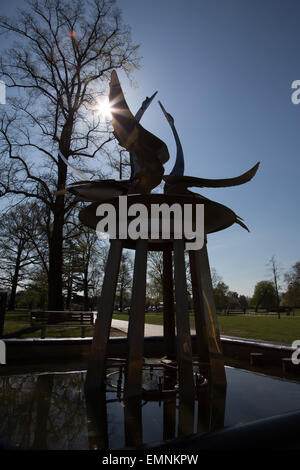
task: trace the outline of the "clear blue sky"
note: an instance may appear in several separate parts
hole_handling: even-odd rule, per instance
[[[118,3],[123,9],[124,20],[131,25],[134,40],[141,44],[142,66],[135,76],[140,88],[133,90],[124,84],[129,104],[135,109],[142,98],[158,89],[158,97],[173,116],[185,153],[187,175],[218,178],[235,176],[250,168],[259,160],[261,165],[256,177],[248,184],[233,188],[202,190],[203,195],[227,205],[243,218],[251,230],[250,235],[237,225],[217,234],[210,235],[208,241],[210,261],[232,290],[251,295],[257,281],[268,278],[267,262],[274,253],[285,271],[300,258],[300,219],[299,214],[300,192],[300,105],[296,106],[291,103],[291,81],[300,78],[300,1],[252,0],[174,0],[154,1],[123,0]],[[153,103],[143,118],[143,125],[167,142],[171,156],[176,154],[170,129],[164,120],[157,104]],[[172,161],[165,169],[171,169]]]
[[[173,116],[185,153],[187,175],[215,178],[235,176],[249,169],[259,160],[261,165],[255,179],[246,185],[233,188],[202,190],[202,194],[231,208],[244,219],[252,232],[247,232],[237,225],[217,234],[210,235],[208,242],[210,261],[231,289],[251,296],[256,282],[268,278],[266,263],[274,253],[285,271],[300,258],[299,186],[300,174],[299,148],[300,144],[300,105],[296,106],[291,103],[291,82],[300,78],[300,2],[296,0],[151,0],[119,0],[125,22],[131,25],[133,40],[141,45],[140,52],[143,57],[140,70],[134,74],[139,88],[132,88],[125,76],[121,79],[128,103],[134,112],[145,97],[158,89],[158,98]],[[175,147],[171,131],[160,110],[156,99],[143,118],[142,125],[164,140],[169,148],[171,160],[166,166],[166,174],[174,163]],[[15,5],[24,2],[1,0],[1,11],[6,4],[9,15]]]

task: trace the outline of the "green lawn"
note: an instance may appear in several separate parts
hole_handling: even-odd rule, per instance
[[[300,316],[292,316],[288,317],[282,314],[279,320],[276,315],[272,316],[236,316],[218,316],[221,334],[231,336],[238,336],[247,338],[260,339],[290,344],[295,340],[300,338]]]
[[[282,314],[279,320],[276,315],[242,316],[234,316],[218,315],[218,320],[220,327],[221,334],[231,336],[266,340],[290,344],[295,340],[300,338],[300,315],[287,317],[286,315]],[[7,312],[5,317],[4,334],[4,338],[40,338],[40,328],[30,327],[30,316],[29,312],[19,310],[12,312]],[[57,328],[52,327],[47,329],[46,338],[81,337],[81,327],[68,328],[64,328],[63,324]],[[146,323],[162,325],[163,318],[161,313],[155,314],[146,314]],[[114,318],[128,321],[128,314],[118,314],[113,315]],[[93,336],[94,328],[86,328],[86,337]],[[125,334],[113,329],[111,330],[112,336],[122,336]],[[190,323],[192,328],[194,328],[194,317],[190,314]]]
[[[30,312],[22,310],[11,311],[6,312],[4,327],[4,338],[40,338],[41,334],[41,328],[31,327],[30,322]],[[63,322],[60,327],[49,327],[46,331],[46,338],[58,338],[81,337],[81,327],[63,327]],[[94,333],[94,327],[86,327],[86,337],[92,337]],[[118,331],[120,330],[111,329],[111,336],[122,336],[125,334]]]
[[[218,315],[218,320],[220,328],[221,334],[225,335],[279,342],[283,342],[289,344],[295,340],[300,338],[300,315],[286,317],[288,316],[281,314],[281,318],[277,319],[277,315],[241,316],[234,316]],[[146,314],[146,321],[147,323],[163,325],[162,314]],[[115,314],[114,318],[124,320],[128,320],[128,315],[120,314]],[[194,328],[194,319],[193,315],[190,315],[190,320],[191,328]]]

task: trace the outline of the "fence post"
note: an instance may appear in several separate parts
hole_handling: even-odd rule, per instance
[[[7,291],[0,291],[0,338],[3,338],[4,323],[5,319],[5,315],[7,299]]]

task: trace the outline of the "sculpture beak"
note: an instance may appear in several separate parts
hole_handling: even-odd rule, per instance
[[[173,122],[172,123],[173,118],[171,117],[169,113],[167,113],[167,112],[160,101],[158,101],[159,104],[165,116],[168,121],[168,122],[172,124]]]
[[[158,102],[163,112],[167,119],[168,114],[160,101],[158,99]]]
[[[149,106],[150,104],[153,100],[156,95],[157,95],[158,91],[157,91],[149,98],[147,98],[148,102]]]

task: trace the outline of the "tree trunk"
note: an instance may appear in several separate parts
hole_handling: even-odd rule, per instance
[[[122,312],[123,312],[123,304],[124,288],[122,287],[120,288],[119,305],[119,311]]]
[[[63,236],[64,214],[64,196],[57,196],[55,206],[53,229],[50,239],[49,250],[49,264],[48,287],[48,310],[63,310],[64,306],[62,288],[63,290],[63,282],[62,278],[63,266]]]
[[[87,267],[84,273],[84,310],[89,310],[89,301],[88,278],[88,270]]]
[[[46,298],[45,294],[43,292],[40,297],[39,306],[39,307],[41,310],[45,310]]]
[[[73,290],[73,285],[72,278],[70,278],[68,284],[67,294],[66,305],[66,310],[70,310],[71,309],[71,305]]]
[[[18,271],[16,272],[15,270],[15,274],[14,274],[11,286],[11,291],[9,299],[8,308],[8,310],[13,310],[15,309],[16,291],[18,283]]]
[[[53,230],[50,238],[49,249],[49,264],[48,287],[48,310],[64,310],[63,289],[63,234],[65,203],[64,195],[57,195],[54,205],[53,212],[54,216],[53,225]],[[60,151],[67,160],[69,156],[73,124],[73,117],[70,116],[62,131],[59,145]],[[67,169],[66,165],[58,155],[58,171],[57,190],[65,189],[67,176]]]
[[[15,308],[16,292],[18,284],[20,268],[21,256],[23,249],[24,243],[23,245],[22,239],[19,243],[18,250],[14,273],[11,286],[11,291],[8,306],[8,310],[14,310]]]

